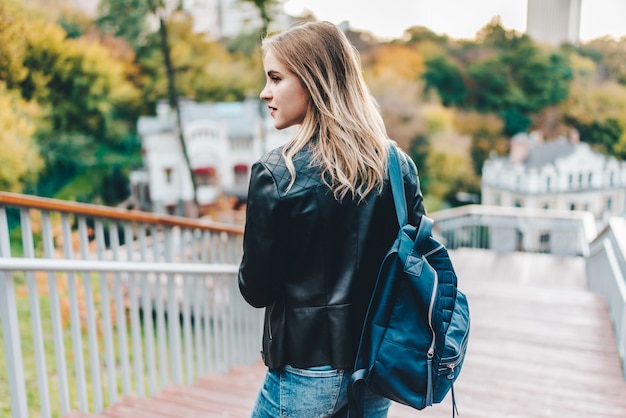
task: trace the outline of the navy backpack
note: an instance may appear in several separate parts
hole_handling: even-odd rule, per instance
[[[466,296],[457,289],[457,277],[445,246],[431,236],[433,220],[426,216],[422,217],[418,228],[407,223],[407,211],[403,184],[396,146],[390,146],[389,173],[400,229],[396,239],[381,265],[364,324],[354,370],[349,385],[350,418],[362,417],[366,387],[376,394],[420,410],[435,403],[440,403],[452,388],[453,417],[456,409],[453,384],[459,375],[465,356],[469,336],[470,316]]]

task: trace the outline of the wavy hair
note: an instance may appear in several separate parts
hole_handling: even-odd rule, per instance
[[[271,50],[279,61],[300,79],[311,98],[303,120],[293,137],[283,148],[283,156],[291,176],[289,188],[293,185],[296,175],[293,159],[294,155],[309,144],[312,152],[312,163],[320,166],[323,180],[329,187],[338,201],[348,196],[361,200],[374,189],[382,190],[386,170],[388,138],[380,111],[363,78],[359,54],[339,27],[329,22],[308,22],[299,24],[280,34],[265,38],[262,43],[262,50],[264,54]]]

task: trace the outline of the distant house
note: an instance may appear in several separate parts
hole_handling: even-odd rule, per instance
[[[486,205],[522,207],[526,208],[588,211],[593,213],[598,223],[603,224],[611,215],[626,216],[626,162],[622,162],[594,151],[588,144],[580,142],[577,134],[545,142],[539,132],[529,134],[521,133],[512,138],[509,155],[504,157],[493,156],[486,161],[482,171],[482,203]]]
[[[181,102],[181,119],[191,168],[196,182],[198,203],[202,206],[211,206],[222,194],[245,199],[251,166],[264,152],[283,144],[291,137],[292,130],[277,131],[258,98],[242,102],[198,103],[189,100]],[[166,102],[159,102],[156,116],[143,116],[138,119],[138,133],[141,139],[143,159],[143,168],[133,172],[130,179],[134,206],[159,213],[192,215],[196,212],[193,203],[193,187],[180,142],[174,113]]]
[[[203,33],[213,39],[232,38],[244,33],[248,33],[261,27],[263,23],[258,9],[253,2],[249,2],[238,0],[195,0],[191,1],[165,0],[171,8],[176,8],[180,3],[185,11],[194,17],[192,30],[197,33]],[[284,12],[284,6],[279,2],[266,4],[273,19],[270,25],[270,31],[281,30],[291,25],[295,20]]]

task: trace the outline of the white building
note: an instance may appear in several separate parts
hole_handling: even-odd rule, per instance
[[[557,46],[565,42],[578,45],[580,38],[581,4],[583,0],[528,0],[527,7],[527,34],[535,41],[552,45]]]
[[[182,4],[184,10],[193,16],[193,31],[197,33],[204,33],[214,39],[234,37],[242,33],[253,31],[261,27],[263,23],[258,10],[252,2],[237,0],[184,0]],[[271,26],[279,29],[283,29],[291,25],[292,19],[284,13],[282,4],[278,2],[273,6]]]
[[[190,101],[181,101],[181,118],[187,151],[197,187],[197,198],[200,206],[211,205],[223,194],[244,198],[247,193],[251,165],[267,151],[285,143],[293,133],[292,129],[278,131],[274,129],[272,119],[267,116],[258,99],[251,99],[243,102],[201,103]],[[141,138],[144,168],[131,173],[132,196],[136,207],[160,213],[194,215],[193,187],[180,142],[174,113],[166,102],[160,102],[157,108],[157,115],[140,117],[138,121],[138,133]]]
[[[482,174],[482,204],[488,205],[544,209],[590,211],[600,225],[604,224],[611,215],[626,216],[626,162],[621,162],[612,157],[608,157],[592,150],[588,144],[579,142],[577,135],[550,141],[544,141],[540,133],[535,132],[530,134],[521,133],[511,139],[510,154],[505,157],[493,156],[484,163]]]

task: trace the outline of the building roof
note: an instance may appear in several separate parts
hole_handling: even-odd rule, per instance
[[[561,138],[553,141],[548,141],[530,148],[528,151],[528,156],[522,164],[527,168],[540,168],[549,165],[553,165],[557,160],[568,156],[574,153],[577,147],[582,147],[587,145],[585,144],[568,142],[565,138]]]
[[[189,100],[181,100],[180,107],[182,125],[200,121],[208,121],[216,123],[226,122],[229,137],[245,138],[254,136],[255,122],[261,115],[259,101],[255,99],[251,99],[241,102],[225,102],[199,103]],[[157,116],[141,116],[138,120],[138,131],[140,135],[145,135],[163,132],[170,132],[175,130],[175,120],[171,116],[171,110],[164,100],[157,105]]]

